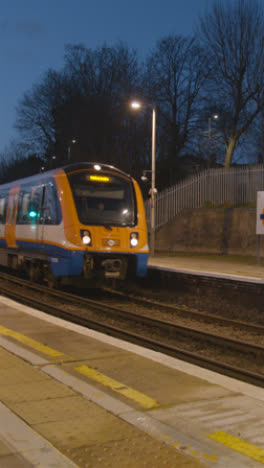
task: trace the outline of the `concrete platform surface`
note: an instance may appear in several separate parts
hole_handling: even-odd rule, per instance
[[[264,464],[264,391],[177,360],[63,321],[0,297],[0,468],[42,467],[47,468],[96,467],[135,468],[186,467],[191,468],[214,467],[218,468],[235,467],[258,467]]]
[[[154,256],[149,258],[148,265],[149,267],[170,268],[180,272],[187,273],[192,272],[198,274],[204,273],[212,276],[216,276],[245,280],[243,281],[250,280],[259,283],[264,283],[264,266],[262,258],[259,264],[257,262],[257,258],[240,257],[223,255],[173,254],[162,254],[156,253]]]

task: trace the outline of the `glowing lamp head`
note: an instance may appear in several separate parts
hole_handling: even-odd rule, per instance
[[[91,240],[91,238],[87,235],[85,236],[83,236],[82,240],[83,244],[88,245],[90,244]]]
[[[92,239],[90,231],[86,230],[81,230],[81,234],[82,242],[85,246],[91,246],[92,244]]]
[[[131,107],[136,110],[141,108],[141,103],[137,101],[133,101],[132,103],[131,101]]]
[[[137,246],[139,241],[139,237],[137,232],[132,232],[130,235],[130,245],[132,248]]]

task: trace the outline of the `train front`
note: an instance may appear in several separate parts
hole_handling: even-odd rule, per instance
[[[119,170],[107,165],[91,164],[88,168],[72,171],[67,174],[80,226],[79,227],[80,240],[84,249],[83,268],[83,276],[88,279],[92,278],[101,279],[107,278],[124,279],[129,275],[144,277],[147,271],[148,249],[147,232],[143,199],[137,182],[131,177]]]

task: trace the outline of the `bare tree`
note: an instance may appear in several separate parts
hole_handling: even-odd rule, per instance
[[[136,144],[137,136],[140,132],[129,111],[128,102],[132,92],[136,92],[138,85],[139,68],[136,53],[123,44],[119,43],[114,47],[109,47],[105,45],[95,50],[88,49],[81,45],[71,46],[66,47],[64,68],[59,72],[50,70],[43,78],[40,83],[33,86],[32,90],[25,94],[17,109],[17,126],[25,140],[41,154],[48,156],[56,155],[56,165],[66,161],[69,154],[74,161],[96,161],[115,164],[125,170],[137,168],[140,158],[130,158],[131,154],[136,155],[137,151],[131,150],[131,146],[136,147],[142,140],[141,136]],[[76,143],[68,152],[69,144],[74,139]],[[141,156],[144,150],[140,152]]]
[[[120,166],[129,165],[126,157],[129,153],[129,146],[132,142],[130,124],[134,125],[129,118],[128,102],[131,95],[138,88],[139,72],[138,60],[135,52],[122,43],[118,43],[116,47],[109,47],[105,45],[95,50],[88,49],[80,45],[66,47],[65,64],[65,73],[75,89],[75,94],[72,101],[74,118],[68,124],[74,128],[70,132],[77,137],[82,148],[83,158],[92,155],[102,162],[112,163]],[[84,118],[79,118],[81,113]]]
[[[160,163],[164,165],[169,163],[170,167],[170,175],[172,166],[176,167],[180,156],[184,154],[184,150],[187,151],[187,146],[190,142],[195,118],[196,106],[201,88],[204,84],[206,78],[207,66],[207,59],[203,52],[194,38],[187,38],[176,35],[169,35],[158,41],[155,48],[148,58],[146,64],[145,86],[148,94],[158,104],[159,116],[159,121]]]
[[[213,7],[201,20],[199,28],[199,36],[210,61],[210,79],[207,90],[207,98],[210,104],[214,103],[216,109],[220,109],[219,128],[222,127],[225,145],[225,167],[230,167],[235,149],[241,139],[249,130],[264,105],[264,23],[263,10],[258,0],[236,0],[232,3],[220,1],[214,3]]]
[[[17,107],[17,112],[16,127],[19,131],[25,144],[29,146],[32,151],[43,156],[53,150],[55,150],[56,142],[56,133],[55,116],[56,110],[65,100],[68,93],[65,78],[61,73],[51,70],[49,70],[43,77],[39,83],[34,85],[30,91],[26,92]]]
[[[89,96],[105,95],[110,96],[118,103],[121,97],[128,96],[135,91],[135,87],[137,86],[139,71],[137,55],[135,50],[130,48],[120,41],[115,47],[108,47],[106,44],[94,50],[86,48],[82,45],[67,45],[65,49],[65,64],[64,69],[73,84],[75,89],[82,95]]]
[[[1,184],[15,180],[35,174],[41,171],[41,167],[43,166],[43,161],[40,157],[35,154],[29,152],[29,148],[20,143],[13,139],[0,153],[0,182]]]

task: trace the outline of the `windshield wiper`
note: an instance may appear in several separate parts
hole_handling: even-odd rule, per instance
[[[112,228],[110,224],[102,224],[106,229],[112,231]]]

